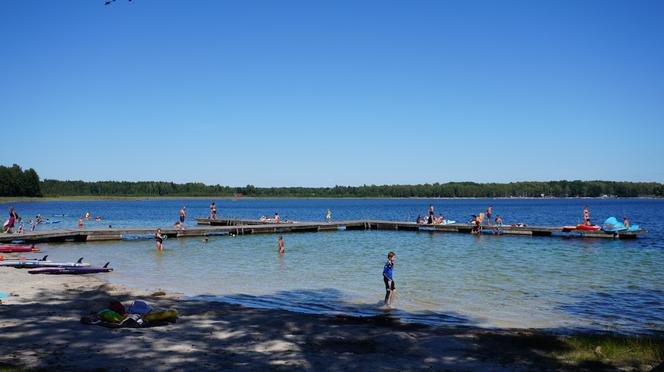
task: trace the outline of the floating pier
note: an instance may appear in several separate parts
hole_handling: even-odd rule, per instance
[[[219,235],[236,235],[310,232],[348,230],[371,230],[414,231],[444,233],[471,233],[473,228],[472,224],[418,224],[414,222],[367,220],[342,221],[329,223],[323,222],[282,222],[234,219],[215,219],[200,218],[196,220],[198,226],[186,227],[185,229],[161,228],[162,234],[170,238],[191,237],[201,237]],[[105,241],[153,238],[156,228],[84,228],[78,229],[48,230],[28,232],[21,234],[0,234],[0,243],[22,242],[24,243]],[[482,234],[576,238],[635,239],[641,234],[647,233],[647,230],[623,231],[616,233],[609,233],[601,231],[587,231],[558,227],[536,226],[492,226],[482,225]]]

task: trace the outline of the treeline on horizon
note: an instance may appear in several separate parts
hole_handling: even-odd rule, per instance
[[[202,183],[192,183],[178,184],[167,182],[124,182],[108,181],[92,182],[47,180],[41,182],[42,193],[47,196],[207,196],[230,197],[236,196],[259,197],[473,197],[597,197],[606,196],[621,197],[664,196],[664,184],[639,182],[587,181],[514,182],[501,184],[493,183],[456,182],[413,185],[375,185],[320,187],[256,187],[252,185],[241,187],[234,187],[215,185],[209,186]]]
[[[491,183],[457,182],[410,185],[375,185],[320,187],[256,187],[252,185],[241,187],[235,187],[197,183],[178,184],[170,182],[144,181],[135,182],[121,181],[100,181],[94,182],[45,179],[41,182],[38,175],[33,169],[22,170],[20,166],[15,164],[11,167],[0,166],[0,196],[28,196],[35,197],[86,196],[95,197],[114,196],[157,197],[161,196],[260,197],[447,197],[597,197],[605,196],[618,197],[664,197],[664,184],[651,182],[579,181],[518,182],[506,183]]]

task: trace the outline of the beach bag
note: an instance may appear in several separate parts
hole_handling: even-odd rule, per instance
[[[106,322],[113,323],[118,323],[122,321],[122,316],[116,312],[109,309],[104,309],[97,314],[99,318],[100,319]]]
[[[133,314],[144,314],[149,313],[152,309],[148,304],[141,300],[135,300],[130,307],[128,313]]]
[[[125,315],[126,313],[126,311],[124,305],[119,301],[115,300],[110,302],[108,308],[113,311],[121,315]]]
[[[150,322],[162,321],[169,322],[175,322],[178,316],[177,310],[172,309],[171,310],[155,311],[151,312],[147,314],[143,315],[142,319],[145,321]]]

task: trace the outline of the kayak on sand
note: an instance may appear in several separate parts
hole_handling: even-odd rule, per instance
[[[75,275],[88,274],[99,273],[112,272],[114,269],[107,267],[111,262],[107,262],[103,267],[50,267],[34,269],[28,271],[28,273],[33,274],[46,274],[55,275],[66,274]]]

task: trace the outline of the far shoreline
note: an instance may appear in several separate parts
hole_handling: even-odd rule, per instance
[[[249,200],[341,200],[451,200],[565,200],[569,199],[586,200],[592,200],[596,199],[603,200],[625,199],[628,200],[645,199],[660,200],[664,197],[652,196],[622,197],[613,196],[599,197],[391,197],[387,196],[381,197],[347,197],[341,196],[337,197],[331,196],[320,197],[310,196],[305,197],[283,196],[262,196],[258,197],[248,196],[237,197],[229,196],[48,196],[44,197],[0,197],[0,203],[41,202],[66,201],[103,201],[126,200],[226,200],[230,201]]]

